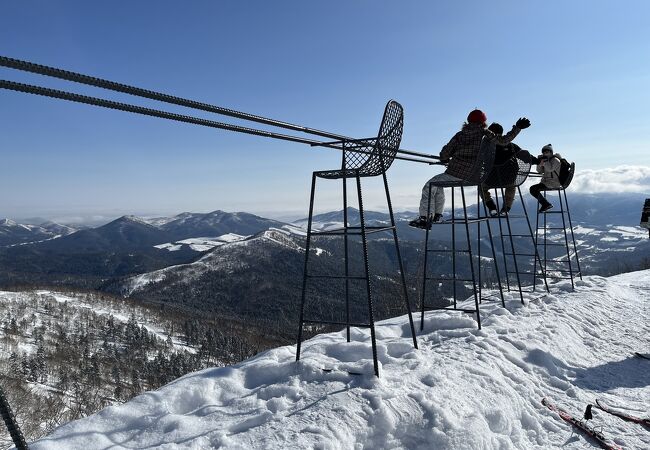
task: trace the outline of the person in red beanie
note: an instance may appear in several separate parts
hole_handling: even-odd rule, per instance
[[[462,127],[441,150],[440,156],[441,162],[449,164],[444,173],[435,176],[425,183],[423,187],[419,211],[420,217],[410,222],[411,226],[422,228],[429,228],[431,223],[442,221],[445,198],[444,189],[436,186],[429,187],[430,183],[438,181],[459,181],[468,179],[472,175],[474,163],[479,153],[481,142],[484,136],[492,140],[497,144],[505,145],[509,143],[518,135],[521,130],[530,127],[530,121],[525,117],[518,119],[516,123],[506,135],[498,135],[487,128],[487,116],[483,111],[476,109],[469,113],[467,120]],[[427,213],[430,201],[433,215],[427,218]]]

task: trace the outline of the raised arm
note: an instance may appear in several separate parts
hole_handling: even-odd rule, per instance
[[[530,127],[530,121],[526,118],[520,118],[512,128],[509,132],[504,135],[498,135],[494,134],[491,130],[487,129],[484,130],[484,134],[498,144],[503,145],[510,143],[517,136],[521,130]]]

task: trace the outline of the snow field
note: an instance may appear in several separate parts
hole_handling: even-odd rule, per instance
[[[35,449],[174,448],[226,448],[230,449],[277,448],[360,449],[366,448],[465,449],[597,448],[596,444],[579,434],[540,403],[544,396],[581,418],[585,405],[600,397],[613,405],[619,405],[645,416],[650,402],[650,362],[633,356],[633,351],[650,351],[648,342],[650,270],[610,277],[587,277],[572,292],[568,281],[552,285],[551,293],[527,294],[525,306],[510,292],[505,310],[498,302],[482,303],[483,330],[478,330],[472,315],[450,312],[430,312],[425,315],[424,330],[418,334],[419,351],[413,348],[407,315],[380,322],[376,326],[381,378],[373,377],[369,330],[352,329],[352,343],[346,343],[344,332],[324,334],[304,342],[300,363],[295,363],[295,345],[269,350],[237,365],[194,372],[120,406],[109,407],[90,417],[63,426],[30,446]],[[650,448],[650,433],[643,427],[595,410],[593,423],[623,448]],[[413,316],[419,330],[419,313]],[[350,375],[347,371],[361,372],[365,375]]]

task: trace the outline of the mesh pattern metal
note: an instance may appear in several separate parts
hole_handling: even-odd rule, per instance
[[[377,138],[341,141],[344,147],[344,157],[341,169],[336,170],[315,172],[318,177],[331,179],[356,176],[369,177],[380,175],[386,172],[393,162],[402,139],[404,121],[403,108],[398,102],[391,100],[386,106]]]
[[[484,137],[482,140],[477,157],[472,166],[471,174],[467,179],[455,181],[446,181],[432,182],[431,184],[435,186],[442,187],[471,186],[479,185],[485,182],[491,171],[494,163],[496,149],[496,145],[494,141]]]
[[[502,164],[495,164],[490,173],[485,181],[485,185],[490,188],[506,188],[519,186],[525,182],[530,172],[531,165],[530,161],[524,161],[523,158],[530,159],[530,154],[526,151],[519,151],[512,157]]]
[[[571,183],[575,173],[575,163],[571,163],[569,174],[566,180],[563,184],[562,188],[564,189],[568,188],[568,187]]]

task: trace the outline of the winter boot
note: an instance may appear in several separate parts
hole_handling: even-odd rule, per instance
[[[553,205],[547,201],[546,202],[541,204],[541,206],[539,210],[540,213],[544,213],[548,211],[553,208]]]
[[[409,225],[413,227],[424,229],[430,229],[431,227],[431,219],[429,219],[425,216],[420,216],[420,217],[409,222]]]
[[[497,207],[495,203],[492,199],[488,199],[490,200],[485,201],[485,205],[488,210],[491,217],[493,217],[497,216]]]

